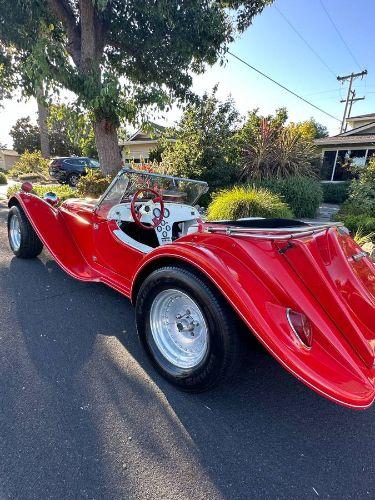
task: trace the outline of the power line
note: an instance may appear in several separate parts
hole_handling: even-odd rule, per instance
[[[346,42],[338,28],[333,19],[326,8],[323,2],[323,0],[319,0],[322,7],[324,11],[329,19],[337,34],[346,48],[348,52],[351,56],[353,60],[360,70],[362,70],[362,68],[358,61],[351,50],[349,46]]]
[[[332,75],[336,78],[336,74],[332,69],[324,60],[320,55],[303,36],[279,8],[275,5],[274,6],[274,7],[279,13],[290,27],[298,36],[305,44],[310,50],[321,62]]]
[[[283,89],[314,108],[333,119],[339,122],[342,122],[338,118],[325,111],[309,101],[296,93],[277,81],[272,78],[268,75],[253,66],[233,53],[228,50],[228,54],[244,64],[248,67],[261,75],[269,80]]]
[[[313,95],[328,94],[326,93],[340,92],[341,89],[340,88],[336,88],[334,89],[326,90],[314,92],[306,94],[302,97],[308,97]]]

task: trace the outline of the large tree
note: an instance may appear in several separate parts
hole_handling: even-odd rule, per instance
[[[121,117],[131,122],[136,118],[138,111],[148,105],[167,106],[171,98],[186,99],[192,82],[192,73],[202,72],[206,64],[212,64],[225,55],[225,49],[237,32],[243,31],[271,0],[189,0],[47,0],[0,0],[0,39],[2,51],[1,58],[6,60],[7,65],[11,59],[16,77],[26,88],[35,88],[41,82],[69,89],[76,94],[80,103],[91,112],[100,162],[105,173],[115,169],[120,165],[117,132]]]

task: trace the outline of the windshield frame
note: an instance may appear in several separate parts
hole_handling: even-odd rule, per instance
[[[198,193],[191,203],[192,206],[198,201],[200,197],[207,193],[209,189],[208,183],[204,181],[193,179],[161,174],[154,172],[149,172],[146,170],[137,170],[126,168],[122,168],[116,176],[108,187],[101,196],[95,206],[95,210],[100,207],[101,203],[105,200],[107,196],[115,185],[123,175],[129,174],[134,175],[132,174],[138,175],[137,174],[145,176],[156,177],[166,179],[171,181],[184,182],[189,182],[194,183],[203,187],[202,192]]]

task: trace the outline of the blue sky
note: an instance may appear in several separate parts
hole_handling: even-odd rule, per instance
[[[339,102],[346,94],[346,85],[339,84],[334,75],[348,74],[359,69],[335,31],[320,4],[320,0],[276,0],[273,6],[267,7],[262,14],[255,19],[252,26],[231,46],[230,50],[253,65],[341,120],[344,105]],[[194,77],[194,90],[201,93],[219,83],[219,97],[224,98],[231,93],[241,114],[259,107],[262,113],[272,113],[277,107],[286,106],[291,120],[300,121],[313,116],[328,127],[331,133],[338,133],[339,123],[298,100],[229,56],[228,63],[224,68],[217,66],[207,69],[206,74]],[[361,67],[368,69],[368,75],[364,80],[356,79],[355,86],[358,96],[366,95],[365,101],[359,101],[353,107],[353,114],[375,112],[375,60],[374,56],[375,34],[373,27],[375,16],[375,0],[322,0]],[[5,109],[1,111],[0,142],[11,143],[8,133],[9,129],[20,116],[30,115],[35,120],[36,107],[34,101],[18,103],[14,100],[6,103]],[[310,50],[281,16],[275,6],[282,12],[333,71],[334,76]],[[171,124],[179,115],[178,110],[173,110],[163,118],[157,120]]]

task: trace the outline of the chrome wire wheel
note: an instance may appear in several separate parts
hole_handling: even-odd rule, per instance
[[[18,251],[20,249],[21,243],[21,230],[19,222],[17,215],[12,215],[9,225],[9,235],[10,241],[12,248],[14,251]]]
[[[203,314],[200,308],[194,300],[188,294],[176,289],[168,289],[159,293],[154,299],[150,311],[150,323],[151,333],[154,341],[161,354],[173,365],[182,369],[190,369],[196,367],[204,358],[208,349],[208,328]]]

